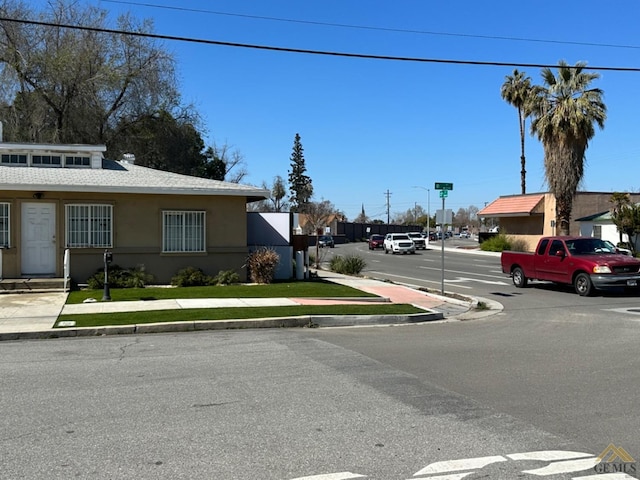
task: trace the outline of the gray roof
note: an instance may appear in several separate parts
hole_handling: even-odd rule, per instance
[[[0,166],[0,190],[23,191],[21,190],[92,192],[184,195],[245,196],[250,201],[268,198],[270,191],[252,186],[219,181],[162,171],[129,163],[110,160],[102,160],[102,168],[52,168],[29,166]]]
[[[609,211],[603,211],[605,212],[601,212],[586,216],[578,218],[574,221],[595,221],[610,220],[612,219],[611,212]]]

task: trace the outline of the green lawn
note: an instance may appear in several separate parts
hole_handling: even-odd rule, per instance
[[[323,306],[315,305],[309,306],[305,305],[280,307],[245,307],[223,308],[167,310],[136,312],[108,313],[73,315],[60,315],[55,326],[61,321],[74,321],[76,327],[90,327],[116,325],[123,325],[164,322],[190,321],[286,317],[308,315],[400,315],[425,313],[425,311],[408,304],[373,303],[365,305],[329,305]]]
[[[165,310],[155,311],[90,314],[60,315],[56,324],[61,321],[74,321],[76,327],[87,327],[165,322],[262,318],[286,317],[308,315],[397,315],[423,313],[425,311],[407,304],[376,303],[361,305],[307,305],[267,307],[245,307]],[[126,301],[168,299],[211,298],[333,298],[377,297],[376,296],[353,288],[321,280],[299,282],[278,282],[266,285],[252,285],[240,284],[224,286],[192,287],[173,288],[165,287],[153,287],[134,289],[110,289],[111,301]],[[84,290],[70,292],[66,304],[79,304],[89,297],[101,301],[104,290]]]
[[[266,285],[256,285],[238,284],[223,286],[189,287],[176,288],[168,287],[156,287],[121,289],[110,289],[110,294],[112,301],[123,301],[196,298],[282,298],[311,297],[315,298],[332,297],[374,297],[376,296],[350,287],[321,280],[300,282],[279,282]],[[100,301],[103,296],[103,290],[83,290],[70,292],[66,304],[74,304],[81,303],[89,297]]]

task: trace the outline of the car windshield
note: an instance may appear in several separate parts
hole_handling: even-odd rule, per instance
[[[391,238],[394,240],[406,240],[410,239],[408,235],[395,235]]]
[[[569,250],[573,255],[602,254],[600,253],[615,253],[615,247],[600,239],[590,238],[586,238],[584,239],[577,239],[566,242]]]

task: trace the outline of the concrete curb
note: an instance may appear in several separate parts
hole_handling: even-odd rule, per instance
[[[334,316],[308,315],[293,317],[288,317],[211,321],[197,321],[157,323],[96,327],[76,327],[59,328],[28,332],[14,332],[0,333],[0,341],[8,341],[63,338],[84,337],[114,335],[129,335],[155,333],[192,332],[210,330],[273,328],[304,328],[347,326],[354,326],[421,323],[445,319],[441,312],[427,312],[418,314],[404,315],[356,315]]]

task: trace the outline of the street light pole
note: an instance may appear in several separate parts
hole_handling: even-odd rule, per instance
[[[429,245],[430,233],[430,189],[427,189],[428,195],[428,208],[427,227],[427,233],[426,244]]]
[[[430,189],[426,187],[422,187],[419,185],[414,185],[413,188],[420,188],[427,191],[427,235],[426,244],[429,245],[429,232],[431,229],[431,189]]]

